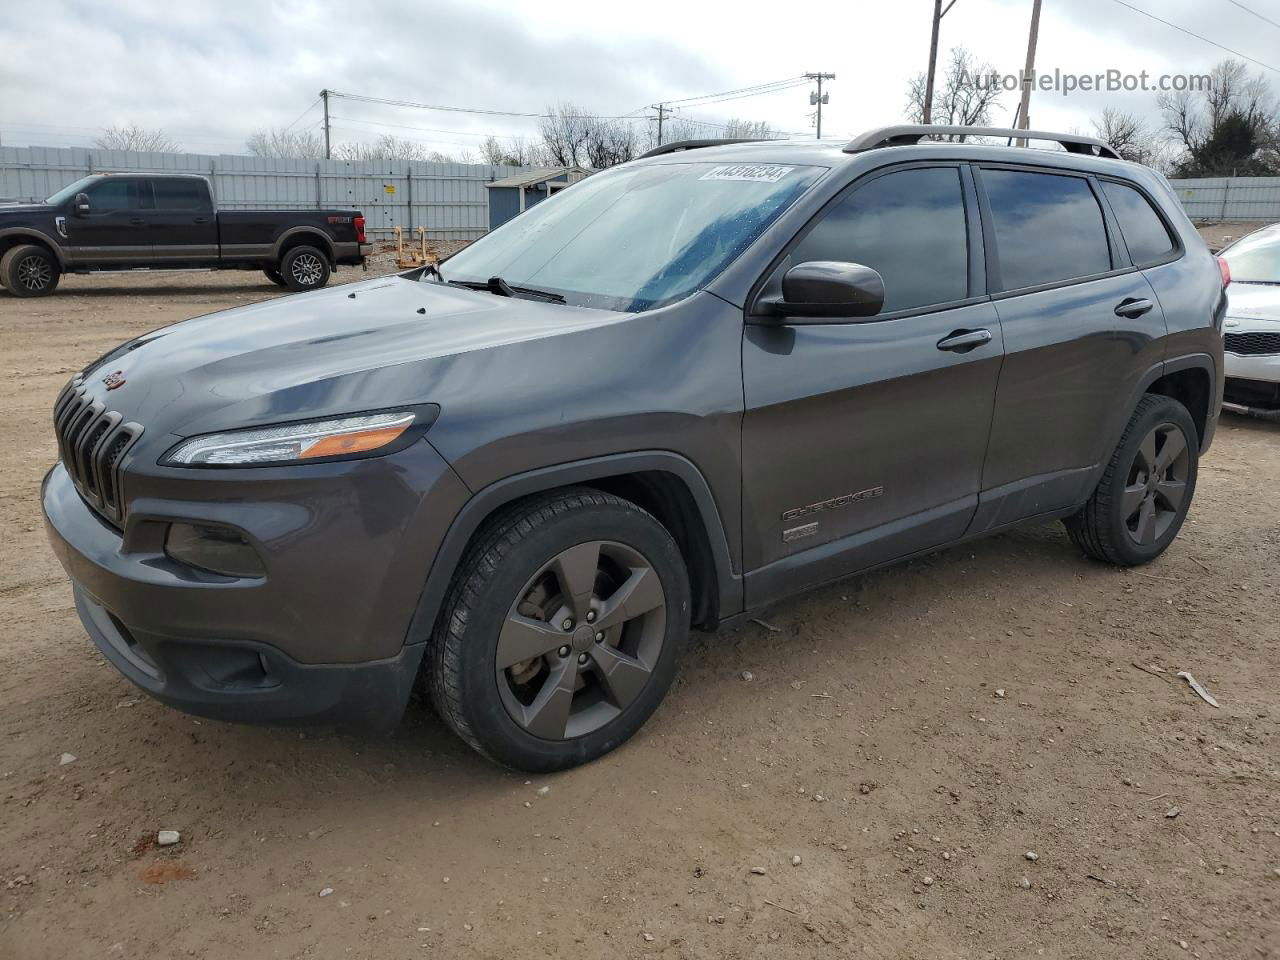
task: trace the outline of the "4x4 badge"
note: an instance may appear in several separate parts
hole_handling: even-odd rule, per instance
[[[106,386],[107,390],[113,390],[122,386],[126,383],[126,379],[123,375],[123,372],[118,370],[103,377],[101,382]]]

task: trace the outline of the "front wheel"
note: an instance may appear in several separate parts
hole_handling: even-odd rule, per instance
[[[24,244],[12,248],[0,258],[0,275],[3,279],[3,285],[16,297],[36,297],[50,294],[57,287],[60,277],[59,265],[53,254],[43,247],[33,244]]]
[[[1195,424],[1186,408],[1175,399],[1150,393],[1141,399],[1092,497],[1080,512],[1064,521],[1071,538],[1088,556],[1124,567],[1146,563],[1162,554],[1179,532],[1191,504],[1198,476],[1199,438]]]
[[[436,711],[461,738],[484,755],[504,765],[531,772],[547,772],[579,765],[605,754],[630,738],[656,709],[670,687],[688,631],[690,611],[688,577],[682,557],[670,534],[656,519],[635,504],[595,490],[576,488],[522,502],[498,515],[479,532],[457,572],[432,640],[426,678]]]
[[[317,248],[309,246],[296,246],[287,251],[280,262],[280,271],[287,289],[296,292],[318,289],[326,285],[330,275],[330,266],[327,256]]]
[[[263,268],[264,275],[272,282],[278,286],[283,287],[288,287],[283,276],[277,268],[268,266]]]

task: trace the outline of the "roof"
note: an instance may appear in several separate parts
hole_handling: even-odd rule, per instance
[[[531,185],[548,181],[572,173],[579,173],[585,176],[590,172],[584,168],[576,166],[562,166],[558,167],[541,168],[520,173],[487,183],[486,187],[496,187],[511,188]]]

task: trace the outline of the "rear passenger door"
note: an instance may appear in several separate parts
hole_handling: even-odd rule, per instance
[[[819,325],[747,319],[742,358],[745,404],[742,445],[745,586],[749,605],[961,537],[974,514],[1002,354],[1000,327],[982,280],[982,236],[974,190],[967,165],[930,163],[895,167],[863,177],[825,207],[791,244],[764,283],[766,291],[793,264],[824,260],[855,262],[877,269],[883,277],[887,299],[879,316]]]
[[[984,214],[988,280],[1005,339],[1005,358],[999,381],[989,450],[984,469],[982,505],[973,525],[976,533],[1017,519],[1071,506],[1086,499],[1097,467],[1108,456],[1121,426],[1130,417],[1132,395],[1143,373],[1160,360],[1165,329],[1163,313],[1151,285],[1132,264],[1098,182],[1087,174],[1033,167],[976,164]]]
[[[154,256],[158,266],[212,263],[218,259],[217,229],[208,186],[204,180],[192,177],[156,177],[149,182],[154,198],[154,209],[147,213]]]

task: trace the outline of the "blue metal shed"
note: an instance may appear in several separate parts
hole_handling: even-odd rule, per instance
[[[590,171],[580,167],[555,167],[527,171],[488,183],[489,229],[494,229],[530,207],[546,199],[554,193],[586,177]]]

